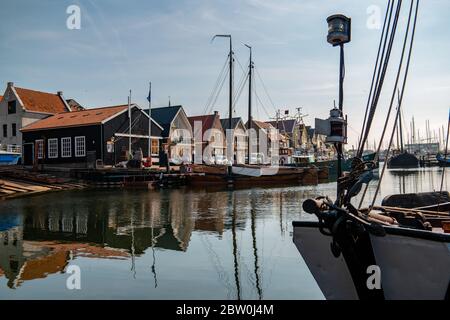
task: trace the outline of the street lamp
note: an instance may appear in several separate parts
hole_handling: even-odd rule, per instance
[[[338,159],[338,179],[342,174],[342,146],[346,139],[346,122],[343,117],[343,83],[345,74],[344,53],[344,44],[350,42],[351,38],[351,19],[341,14],[330,15],[327,19],[328,29],[327,42],[335,46],[340,46],[340,61],[339,84],[339,112],[333,112],[332,117],[339,118],[343,121],[335,121],[335,126],[338,122],[340,126],[342,126],[341,130],[332,130],[336,133],[341,133],[341,139],[336,140],[335,146],[337,150]]]

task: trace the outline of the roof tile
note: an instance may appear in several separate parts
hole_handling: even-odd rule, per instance
[[[66,106],[59,95],[50,93],[43,92],[27,89],[16,87],[14,87],[17,93],[24,105],[24,108],[28,111],[47,113],[56,114],[54,113],[68,112]]]
[[[81,111],[67,112],[59,113],[31,124],[23,128],[21,131],[25,132],[46,129],[52,129],[68,127],[72,127],[92,125],[100,124],[103,121],[127,109],[128,105],[122,105],[118,106],[89,109]]]

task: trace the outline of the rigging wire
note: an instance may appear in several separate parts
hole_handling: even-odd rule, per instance
[[[204,114],[210,114],[210,113],[214,107],[221,92],[226,80],[227,80],[227,75],[228,77],[229,72],[226,72],[223,78],[219,88],[215,97],[213,101],[209,107],[206,109]]]
[[[362,157],[363,148],[368,136],[378,103],[381,92],[384,82],[384,80],[389,62],[394,40],[398,23],[399,17],[402,1],[398,0],[397,7],[392,28],[385,58],[382,65],[380,64],[379,72],[381,71],[378,84],[375,90],[374,98],[372,101],[367,120],[365,131],[360,142],[361,146],[358,152],[358,157]]]
[[[411,5],[409,11],[408,19],[403,44],[400,59],[396,77],[387,114],[378,146],[375,155],[374,161],[377,162],[379,158],[379,154],[382,146],[391,114],[393,105],[397,91],[399,81],[400,77],[406,50],[411,21],[414,0],[411,0]],[[398,115],[401,109],[401,97],[399,97],[398,105],[395,120],[393,126],[393,135],[395,135],[395,131],[399,120],[399,116]],[[368,188],[368,184],[366,184],[365,188],[360,201],[359,208],[361,208],[363,202]],[[386,155],[386,159],[384,163],[385,164],[387,163],[387,159],[391,145],[389,143],[388,147],[388,151]],[[412,43],[409,50],[412,51]],[[407,75],[407,71],[405,71],[405,75]],[[405,83],[406,79],[405,77],[404,81]],[[411,51],[408,55],[410,56]],[[409,66],[407,64],[407,69]],[[403,91],[401,94],[403,95]]]
[[[395,121],[398,121],[399,116],[401,108],[401,105],[403,98],[405,90],[410,63],[415,34],[417,18],[418,14],[419,0],[417,0],[416,3],[415,14],[412,32],[411,36],[409,49],[406,67],[403,81],[401,91],[399,102],[399,107],[397,111]],[[374,205],[380,188],[381,182],[383,178],[387,163],[385,160],[380,176],[375,193],[373,198],[372,203],[369,209],[369,213],[371,211]],[[387,152],[387,156],[389,153],[391,148],[394,135],[394,130],[392,130]],[[411,9],[413,5],[414,1],[415,0],[411,0]],[[412,11],[410,10],[410,16]],[[394,94],[395,96],[395,91]]]
[[[224,77],[224,72],[227,70],[228,73],[230,71],[226,69],[229,61],[229,55],[228,55],[222,68],[211,92],[210,96],[209,96],[204,108],[203,113],[204,114],[206,114],[206,112],[210,106],[212,101],[214,100],[214,98],[218,93],[217,94],[217,89],[221,82],[223,82],[222,77]]]
[[[389,24],[392,14],[393,10],[393,1],[389,0],[387,7],[386,14],[384,20],[382,31],[380,38],[377,55],[376,61],[373,72],[370,89],[367,101],[364,118],[362,127],[361,132],[364,132],[368,113],[370,103],[374,87],[374,83],[376,72],[378,66],[383,40],[385,34],[385,30],[387,32],[389,25],[388,25],[386,29],[386,23],[388,20],[388,16],[389,18]],[[358,151],[360,147],[358,143]],[[383,47],[383,52],[384,50],[384,45]]]

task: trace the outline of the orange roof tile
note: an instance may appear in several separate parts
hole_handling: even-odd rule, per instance
[[[25,109],[29,111],[48,113],[54,114],[68,111],[64,103],[61,98],[58,94],[48,93],[27,89],[22,88],[14,87],[23,104]]]
[[[0,95],[0,103],[2,101],[3,97],[3,96]]]
[[[69,127],[74,127],[92,125],[101,124],[105,120],[127,109],[128,105],[122,105],[118,106],[106,107],[101,108],[89,109],[81,111],[66,112],[57,114],[33,123],[23,128],[21,131],[25,132],[46,129],[51,129]]]

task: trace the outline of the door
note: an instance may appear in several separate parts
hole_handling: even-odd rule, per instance
[[[34,153],[34,143],[25,143],[23,146],[23,164],[27,166],[31,166],[33,165]]]

